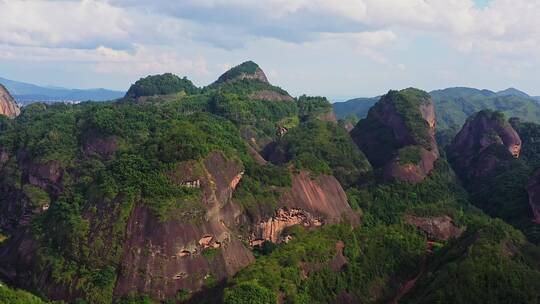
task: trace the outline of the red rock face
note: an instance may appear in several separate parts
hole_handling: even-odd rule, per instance
[[[269,101],[294,101],[294,98],[289,95],[287,95],[281,94],[275,91],[267,90],[263,90],[252,93],[249,95],[250,99]]]
[[[97,155],[108,156],[114,154],[118,148],[118,138],[115,136],[106,137],[104,138],[93,134],[88,136],[84,143],[83,148],[84,152],[89,155]]]
[[[252,262],[254,258],[251,252],[240,240],[235,230],[237,219],[241,214],[241,210],[231,202],[231,195],[243,176],[242,167],[237,162],[228,160],[220,153],[212,153],[203,163],[202,167],[197,168],[192,162],[179,166],[170,176],[172,180],[181,185],[196,181],[203,194],[201,203],[205,206],[206,212],[203,218],[192,222],[179,219],[168,220],[164,222],[157,218],[149,212],[148,208],[141,204],[137,205],[128,222],[127,231],[128,238],[124,245],[124,256],[115,292],[118,297],[133,292],[150,294],[153,298],[161,300],[174,297],[180,289],[195,290],[200,288],[210,279],[221,280],[232,275]],[[217,251],[211,254],[204,254],[211,251]]]
[[[280,242],[286,237],[281,234],[286,228],[296,225],[302,225],[306,227],[318,227],[324,224],[335,223],[345,220],[353,224],[359,223],[359,218],[349,206],[345,192],[339,183],[333,176],[319,175],[314,181],[308,172],[303,171],[293,177],[292,186],[291,190],[284,194],[281,200],[278,204],[280,207],[273,216],[261,219],[258,224],[253,225],[250,235],[250,239],[251,245],[260,245],[265,241]]]
[[[416,164],[407,164],[403,165],[399,163],[399,159],[395,159],[390,162],[384,169],[384,173],[385,177],[390,178],[398,178],[401,180],[409,182],[414,184],[422,182],[424,179],[434,168],[435,161],[438,159],[438,152],[429,151],[422,147],[419,147],[420,158],[420,162]]]
[[[419,217],[408,215],[406,218],[406,222],[416,227],[425,233],[429,239],[434,240],[441,240],[445,241],[449,239],[458,237],[462,234],[464,230],[459,228],[455,226],[452,220],[449,216],[425,217]]]
[[[537,170],[530,179],[528,185],[527,189],[529,197],[529,203],[531,207],[533,215],[533,220],[536,224],[540,224],[540,170]]]
[[[519,157],[521,149],[521,139],[517,133],[510,124],[486,112],[480,112],[474,117],[468,120],[461,130],[454,139],[448,150],[449,158],[456,171],[465,178],[477,178],[486,176],[496,168],[500,163],[504,161],[492,153],[487,153],[489,148],[497,145],[502,146],[508,151],[509,157]]]
[[[0,84],[0,115],[4,115],[12,118],[17,116],[20,114],[20,110],[13,98],[4,86]]]

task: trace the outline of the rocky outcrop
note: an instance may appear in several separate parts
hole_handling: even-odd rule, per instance
[[[83,145],[83,151],[88,155],[94,155],[109,156],[113,154],[117,151],[119,144],[119,139],[115,136],[109,136],[105,137],[99,136],[95,134],[90,134],[85,138]]]
[[[513,158],[518,158],[521,150],[521,140],[518,134],[504,118],[503,113],[484,110],[476,114],[469,118],[459,133],[457,134],[452,143],[448,148],[448,157],[455,170],[459,174],[466,180],[487,176],[499,165],[504,162]]]
[[[270,84],[264,72],[257,64],[252,61],[248,61],[232,68],[219,77],[215,84],[226,83],[230,83],[239,81],[244,80],[255,80],[263,83]]]
[[[333,176],[321,175],[313,179],[307,171],[303,171],[293,177],[292,186],[290,190],[284,193],[278,204],[278,208],[274,215],[267,217],[261,216],[261,218],[254,220],[255,224],[252,226],[249,239],[252,246],[259,245],[266,241],[279,242],[283,241],[286,237],[283,232],[286,228],[297,225],[303,225],[304,227],[311,228],[319,227],[325,224],[331,224],[343,221],[347,221],[352,224],[357,224],[359,221],[359,217],[351,208],[348,203],[346,194],[340,184]]]
[[[0,84],[0,115],[4,115],[11,118],[18,116],[20,114],[20,110],[15,101],[8,91],[4,86]]]
[[[453,222],[452,218],[446,215],[433,217],[420,217],[411,215],[407,215],[405,219],[407,223],[412,225],[416,227],[425,233],[429,240],[434,240],[445,241],[451,238],[457,238],[462,234],[464,230],[456,226]]]
[[[364,153],[374,168],[381,170],[386,179],[394,178],[412,183],[419,183],[433,170],[435,161],[439,158],[439,152],[435,139],[436,121],[434,105],[429,95],[425,92],[414,89],[408,89],[400,91],[391,91],[386,95],[370,110],[366,119],[361,120],[351,132],[351,136],[355,142]]]
[[[275,101],[287,101],[291,102],[295,99],[289,95],[270,90],[260,90],[262,91],[257,91],[250,94],[249,98],[254,100]]]
[[[170,175],[171,180],[180,185],[185,185],[186,182],[198,181],[202,194],[200,205],[203,211],[199,218],[186,219],[184,212],[164,221],[153,215],[145,205],[139,203],[131,214],[128,224],[120,274],[115,291],[116,296],[121,296],[132,292],[150,294],[153,298],[161,300],[174,297],[179,290],[197,290],[210,280],[221,280],[233,275],[254,260],[252,253],[239,239],[235,229],[237,219],[241,214],[241,209],[231,202],[231,196],[243,176],[242,166],[235,161],[227,160],[221,153],[215,152],[206,158],[202,164],[198,164],[193,161],[180,164]],[[189,216],[193,214],[192,210],[185,210]]]
[[[529,199],[529,203],[531,207],[533,215],[533,220],[536,224],[540,224],[540,169],[537,169],[534,173],[530,179],[527,188]]]
[[[330,110],[317,116],[317,120],[318,119],[322,121],[337,122],[337,119],[335,114],[333,110],[331,108]]]
[[[54,160],[50,160],[44,163],[34,162],[26,150],[22,150],[17,153],[17,158],[19,166],[22,170],[22,182],[38,187],[55,195],[59,194],[63,190],[62,182],[62,178],[64,174],[64,169],[60,162]]]

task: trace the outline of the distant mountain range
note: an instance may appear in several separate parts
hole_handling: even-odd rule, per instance
[[[503,112],[508,117],[517,117],[525,121],[540,123],[540,97],[535,97],[514,88],[510,88],[499,92],[462,87],[455,87],[430,92],[436,107],[438,118],[439,129],[445,129],[455,127],[461,127],[469,116],[474,113],[484,109],[489,109]],[[359,119],[365,118],[370,108],[378,101],[378,97],[372,98],[358,98],[339,103],[334,103],[333,106],[337,117],[341,119],[351,115],[355,115]]]
[[[100,88],[96,89],[71,89],[59,87],[47,87],[6,79],[0,77],[0,84],[4,85],[18,103],[24,105],[36,102],[42,102],[49,103],[62,101],[73,102],[88,101],[86,100],[100,101],[113,100],[124,96],[125,92],[109,90]]]

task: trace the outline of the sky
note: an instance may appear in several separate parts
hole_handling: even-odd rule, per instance
[[[209,84],[230,67],[251,59],[259,64],[273,84],[280,86],[294,95],[321,95],[339,101],[354,97],[380,95],[391,89],[416,87],[427,90],[458,86],[464,86],[499,90],[514,86],[533,95],[540,95],[540,1],[536,0],[178,0],[55,0],[45,1],[0,0],[0,77],[44,85],[78,88],[103,88],[127,90],[130,84],[143,76],[168,72],[187,77],[200,86]]]

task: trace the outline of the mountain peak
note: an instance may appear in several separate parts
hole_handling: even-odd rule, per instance
[[[125,96],[127,98],[134,98],[173,94],[183,92],[189,95],[194,94],[199,92],[199,89],[190,80],[185,77],[181,78],[171,73],[166,73],[159,75],[151,75],[140,79],[131,86]]]
[[[234,67],[230,69],[220,76],[215,83],[227,83],[234,82],[245,79],[250,80],[254,80],[269,84],[269,82],[264,72],[255,62],[251,61],[246,61],[241,64]]]
[[[515,88],[508,88],[508,89],[497,92],[497,95],[502,96],[515,96],[519,97],[530,98],[530,96],[526,93]]]

